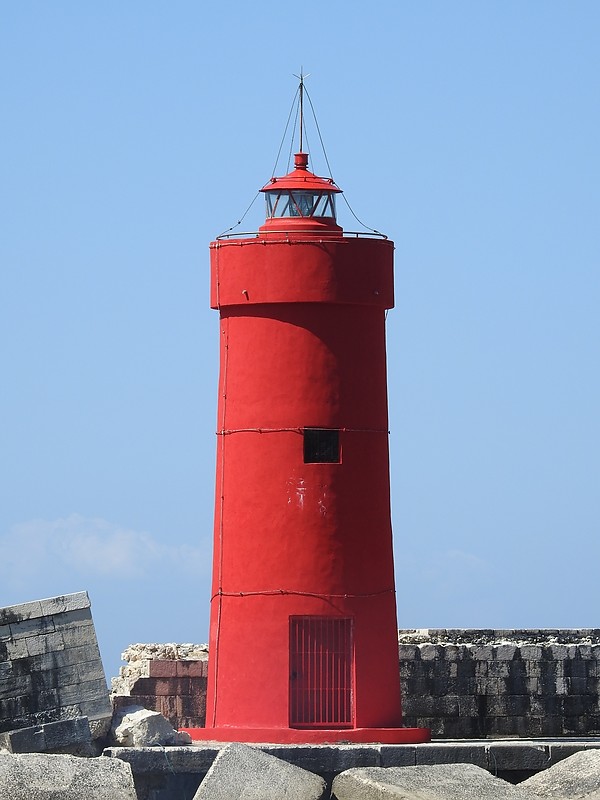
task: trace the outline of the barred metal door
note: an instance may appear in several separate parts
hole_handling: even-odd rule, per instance
[[[352,727],[353,721],[352,705],[353,655],[352,619],[320,616],[290,617],[290,726],[302,728],[324,727],[337,728]]]

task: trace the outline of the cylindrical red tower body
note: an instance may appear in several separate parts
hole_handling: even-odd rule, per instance
[[[254,238],[223,238],[211,244],[211,305],[220,311],[220,365],[214,549],[206,729],[191,730],[192,737],[228,741],[315,742],[350,741],[415,742],[429,739],[428,730],[402,728],[390,504],[385,334],[385,312],[393,306],[393,243],[387,239],[345,235],[335,221],[335,184],[308,171],[306,154],[299,153],[294,172],[265,186],[268,218]]]

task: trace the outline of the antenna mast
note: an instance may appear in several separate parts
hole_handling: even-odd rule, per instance
[[[299,150],[302,154],[303,150],[303,104],[304,82],[304,78],[301,67],[300,77],[299,96],[300,115],[299,116],[300,123],[299,140]]]
[[[303,74],[303,68],[301,67],[300,75],[293,75],[298,78],[300,82],[299,89],[299,152],[303,153],[303,125],[304,127],[303,115],[304,79],[310,75]]]

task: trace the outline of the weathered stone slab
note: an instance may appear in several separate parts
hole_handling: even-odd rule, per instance
[[[600,750],[595,749],[581,751],[563,760],[519,784],[539,797],[557,800],[576,800],[584,797],[588,800],[600,800]]]
[[[259,745],[260,749],[268,754],[313,773],[320,775],[327,775],[336,774],[353,767],[362,766],[381,766],[381,757],[379,747],[359,744],[339,744],[333,745],[308,746],[304,745]]]
[[[33,727],[17,729],[0,734],[0,747],[5,749],[14,754],[43,752],[61,750],[68,747],[84,745],[91,741],[91,734],[88,720],[85,716],[70,720],[62,720]]]
[[[22,621],[42,616],[41,601],[31,601],[17,605],[0,609],[0,634],[4,635],[3,628],[15,622]]]
[[[50,751],[63,750],[68,747],[80,746],[91,742],[92,735],[87,717],[80,717],[70,720],[61,720],[54,722],[48,723],[42,726],[44,737],[46,751]]]
[[[91,605],[86,591],[76,593],[44,599],[40,601],[41,611],[40,616],[48,616],[66,613],[76,611],[80,609],[88,609]]]
[[[362,768],[352,769],[340,774],[334,779],[332,791],[336,800],[456,800],[532,800],[535,795],[493,776],[485,770],[470,764],[441,765],[380,768]]]
[[[234,743],[222,748],[195,795],[193,800],[229,800],[242,797],[246,800],[313,800],[320,800],[324,797],[326,789],[325,781],[318,776],[246,745]]]
[[[413,766],[416,764],[417,754],[423,746],[407,745],[381,745],[379,748],[381,763],[377,766],[388,767],[396,767]],[[365,764],[355,766],[371,766]]]
[[[488,758],[485,748],[480,745],[456,742],[448,742],[441,744],[432,743],[419,747],[416,751],[416,765],[450,764],[474,764],[482,769],[486,769],[488,765]]]
[[[95,800],[137,800],[132,774],[129,765],[121,761],[102,757],[94,758],[80,758],[68,755],[50,755],[36,754],[16,755],[0,752],[0,799],[5,800],[81,800],[86,797]]]
[[[135,748],[113,747],[106,748],[103,752],[104,756],[122,760],[129,764],[135,776],[142,776],[166,774],[179,774],[183,773],[205,775],[214,761],[216,756],[225,745],[217,743],[204,743],[201,747],[197,746],[187,747],[173,747],[166,751],[161,748]]]
[[[0,733],[0,751],[5,750],[11,753],[29,753],[42,752],[46,749],[44,745],[44,738],[42,726],[36,726],[8,731]]]
[[[550,757],[550,762],[548,766],[553,765],[578,752],[583,750],[600,749],[600,737],[593,739],[561,739],[550,741],[549,745]]]
[[[491,772],[511,770],[536,770],[545,769],[551,761],[547,744],[537,744],[522,742],[491,742],[488,751],[488,767]]]

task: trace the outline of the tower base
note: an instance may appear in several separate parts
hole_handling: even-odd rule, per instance
[[[413,744],[429,742],[431,738],[431,731],[427,728],[359,728],[337,729],[257,728],[233,728],[182,728],[181,730],[188,733],[194,741],[239,742],[246,743],[299,744],[371,743],[390,744]]]

